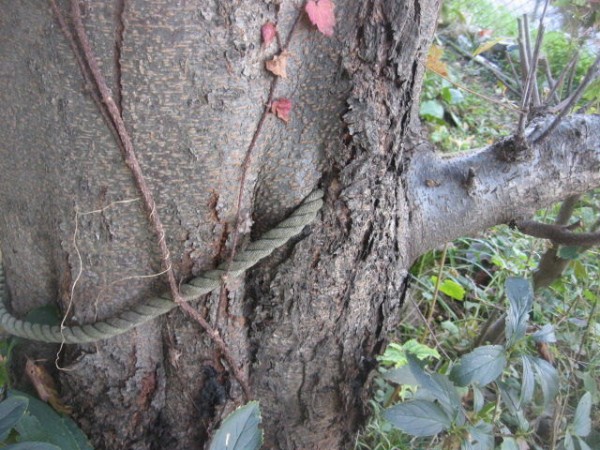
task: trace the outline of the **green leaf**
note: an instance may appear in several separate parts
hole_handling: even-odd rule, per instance
[[[45,442],[20,442],[22,443],[12,444],[2,448],[5,450],[63,450],[59,447]]]
[[[565,435],[563,443],[564,449],[565,450],[576,450],[575,447],[572,435],[571,434],[567,432]]]
[[[542,328],[533,334],[531,335],[535,342],[542,343],[554,343],[557,341],[553,324],[545,324]]]
[[[504,437],[501,445],[500,450],[521,450],[518,445],[515,439],[511,437]]]
[[[560,247],[558,251],[558,256],[563,259],[572,260],[574,260],[579,257],[583,249],[579,246],[563,246],[565,247]]]
[[[227,416],[215,434],[210,445],[209,450],[256,450],[260,448],[263,439],[263,435],[262,431],[259,427],[261,420],[259,404],[257,401],[252,401],[237,409]]]
[[[483,394],[481,390],[477,385],[473,385],[472,389],[473,393],[473,410],[475,413],[479,413],[482,409],[485,403],[485,399]]]
[[[440,355],[437,350],[419,342],[415,339],[410,339],[401,346],[404,351],[413,355],[420,360],[423,360],[430,357],[437,359],[439,359]]]
[[[468,426],[467,429],[471,437],[471,444],[473,449],[480,450],[485,450],[490,449],[494,447],[493,425],[489,423],[483,421],[479,421],[475,426]]]
[[[435,100],[430,100],[421,103],[419,112],[420,116],[426,119],[438,119],[443,120],[444,114],[444,110],[443,105],[439,102]]]
[[[412,373],[409,367],[405,365],[405,366],[393,368],[385,371],[382,375],[384,379],[400,385],[406,385],[417,386],[418,382]]]
[[[450,297],[456,300],[463,301],[465,294],[465,289],[458,283],[450,279],[446,279],[439,285],[439,290]]]
[[[582,438],[578,436],[574,436],[578,443],[579,447],[580,450],[592,450],[591,448]]]
[[[398,367],[404,366],[407,362],[405,352],[401,345],[396,343],[392,342],[386,348],[383,354],[378,357],[379,362],[385,365],[392,365]]]
[[[573,268],[574,273],[578,281],[583,282],[588,280],[589,278],[588,273],[586,267],[579,259],[571,261],[571,265]]]
[[[29,403],[27,397],[20,396],[8,398],[0,402],[0,440],[4,440],[9,433],[23,417],[27,409]]]
[[[532,400],[534,392],[535,384],[535,376],[529,359],[523,356],[521,358],[522,362],[522,366],[523,370],[521,384],[521,390],[519,400],[519,405],[521,408]]]
[[[506,365],[506,356],[503,346],[499,345],[489,345],[479,347],[467,354],[461,357],[458,364],[453,367],[449,378],[460,386],[466,386],[472,382],[480,386],[484,386],[498,378],[502,373]]]
[[[435,373],[431,374],[427,373],[419,364],[415,358],[408,354],[408,365],[417,382],[417,385],[423,390],[427,391],[430,395],[430,399],[438,401],[448,416],[456,417],[460,409],[461,405],[460,399],[457,390],[447,376]]]
[[[444,87],[440,92],[442,99],[449,104],[452,105],[458,104],[464,102],[464,97],[461,91],[457,89],[450,87]]]
[[[416,400],[399,404],[391,407],[384,411],[384,417],[397,428],[410,435],[415,436],[433,436],[449,428],[452,423],[451,418],[447,416],[441,408],[434,403],[424,400]]]
[[[507,279],[505,286],[505,291],[510,303],[507,313],[506,326],[507,347],[510,347],[517,341],[524,337],[526,331],[529,313],[531,310],[533,302],[533,293],[530,282],[522,278],[512,277]]]
[[[52,326],[59,325],[61,320],[59,310],[55,304],[50,304],[35,308],[28,313],[25,319],[29,322],[45,325],[50,325]]]
[[[29,400],[28,413],[37,419],[38,423],[42,425],[42,430],[34,430],[35,422],[31,421],[27,421],[23,423],[23,430],[29,433],[38,432],[47,437],[49,443],[56,445],[62,450],[93,450],[93,449],[84,433],[80,430],[73,420],[65,416],[60,415],[45,403],[32,396],[10,388],[8,392],[9,399],[18,396],[24,396]]]
[[[587,391],[581,398],[577,406],[573,420],[572,427],[572,434],[582,437],[588,436],[591,431],[591,411],[592,401],[591,394]]]
[[[543,359],[527,355],[528,356],[523,356],[528,359],[537,375],[537,379],[542,391],[544,399],[544,404],[547,405],[553,400],[558,390],[559,380],[558,374],[555,368],[549,363]]]

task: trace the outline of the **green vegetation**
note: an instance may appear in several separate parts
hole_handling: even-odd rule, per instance
[[[600,331],[600,252],[598,248],[562,247],[528,237],[501,225],[475,238],[463,238],[422,256],[411,269],[411,285],[405,301],[405,312],[396,336],[379,359],[379,369],[371,384],[371,418],[356,440],[357,450],[430,449],[500,449],[600,449]],[[520,98],[486,69],[456,53],[447,43],[468,40],[471,55],[479,45],[477,30],[492,29],[491,39],[500,37],[517,38],[517,24],[508,10],[487,1],[455,0],[444,2],[438,47],[432,51],[423,88],[420,115],[432,141],[445,153],[484,146],[515,132]],[[560,31],[547,32],[541,49],[555,78],[579,51],[575,65],[557,93],[562,101],[580,83],[595,57],[575,32],[592,19],[583,5],[576,25],[571,22],[570,34]],[[579,198],[570,223],[578,225],[578,231],[597,231],[600,227],[600,191]],[[590,114],[600,110],[600,80],[589,86],[576,108],[585,106]],[[546,283],[539,280],[546,269],[540,262],[552,259],[563,267]],[[535,219],[552,224],[559,213],[560,205],[539,212]],[[545,97],[549,90],[545,72],[538,71],[539,93]],[[494,62],[503,73],[514,75],[506,58]]]

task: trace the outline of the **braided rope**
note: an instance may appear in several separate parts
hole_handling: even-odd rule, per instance
[[[168,292],[148,300],[108,319],[91,324],[66,327],[43,325],[15,318],[6,308],[4,294],[4,274],[0,256],[0,325],[7,333],[37,341],[52,343],[89,343],[119,335],[168,312],[178,306]],[[323,191],[317,190],[310,194],[293,213],[274,228],[249,244],[246,249],[237,254],[231,263],[225,261],[215,269],[205,272],[181,286],[181,296],[184,301],[191,301],[220,287],[224,276],[238,277],[262,259],[270,255],[273,251],[287,242],[314,220],[323,203]]]

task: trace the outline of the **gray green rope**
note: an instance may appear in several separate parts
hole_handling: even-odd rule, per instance
[[[0,327],[11,334],[37,341],[53,343],[89,343],[119,335],[168,312],[178,306],[168,292],[162,294],[106,320],[87,325],[63,327],[38,324],[16,318],[6,309],[4,295],[4,275],[0,256]],[[310,194],[292,214],[258,239],[252,242],[242,251],[238,253],[230,263],[226,261],[214,270],[207,271],[181,287],[181,295],[184,301],[191,301],[220,287],[224,276],[238,277],[262,259],[270,255],[273,251],[287,242],[314,220],[323,203],[323,191],[317,190]]]

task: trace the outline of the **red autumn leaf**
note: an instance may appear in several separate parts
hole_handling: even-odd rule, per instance
[[[335,4],[330,0],[309,0],[305,6],[305,10],[312,24],[316,25],[320,32],[327,36],[333,36],[334,28],[336,23],[334,11]]]
[[[273,41],[277,34],[276,25],[268,21],[268,22],[264,24],[261,28],[261,32],[263,44],[265,47],[269,46],[272,41]]]
[[[279,98],[281,99],[274,100],[271,104],[270,108],[270,112],[276,115],[276,116],[287,124],[289,120],[289,116],[291,111],[292,105],[292,101],[287,98]]]

